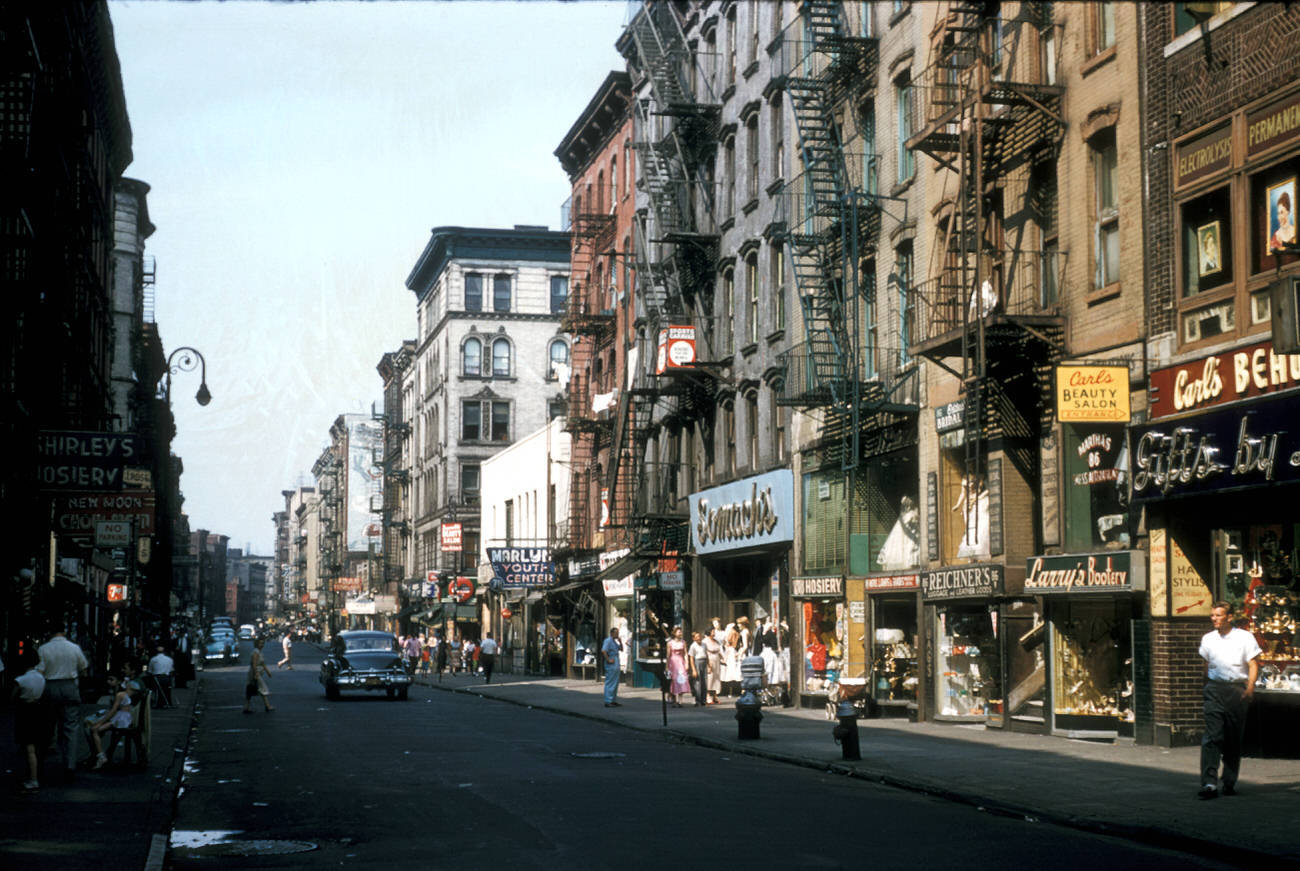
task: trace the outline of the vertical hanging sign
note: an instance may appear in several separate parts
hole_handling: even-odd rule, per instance
[[[1002,459],[994,459],[989,462],[987,481],[988,489],[988,512],[989,546],[991,555],[1001,555],[1004,551],[1002,501],[1003,492],[1002,483]]]
[[[927,472],[927,504],[926,511],[927,533],[927,551],[928,559],[932,561],[939,559],[938,525],[938,497],[937,472]]]

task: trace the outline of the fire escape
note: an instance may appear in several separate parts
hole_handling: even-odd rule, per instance
[[[615,242],[615,217],[608,205],[612,200],[612,191],[588,191],[571,202],[571,287],[561,329],[573,336],[570,360],[566,429],[571,435],[571,478],[568,529],[563,543],[575,551],[592,548],[599,525],[593,518],[591,501],[598,452],[608,444],[612,427],[612,412],[595,412],[593,405],[593,386],[589,372],[599,351],[613,342],[615,321],[606,285],[609,276],[596,268],[598,263],[607,261]]]
[[[802,309],[804,340],[781,356],[786,381],[779,402],[787,406],[824,409],[821,441],[826,459],[847,471],[856,467],[860,456],[859,439],[865,418],[915,413],[915,405],[894,399],[892,379],[867,376],[860,328],[862,304],[874,304],[874,277],[859,274],[860,253],[874,248],[882,221],[881,198],[877,190],[874,145],[867,137],[848,142],[837,118],[875,78],[879,44],[874,37],[847,35],[841,3],[834,0],[807,0],[802,17],[787,31],[798,35],[782,41],[781,68],[775,71],[790,99],[799,138],[802,173],[786,185],[782,197],[784,239]]]
[[[630,544],[643,553],[686,550],[688,540],[685,503],[678,491],[679,464],[675,457],[662,465],[645,451],[661,400],[675,399],[684,420],[704,416],[713,404],[712,378],[706,373],[714,358],[711,346],[713,271],[717,259],[718,236],[712,215],[714,195],[711,174],[720,110],[694,51],[688,45],[673,4],[659,0],[641,5],[628,27],[637,62],[649,81],[651,99],[634,101],[639,186],[648,199],[648,215],[635,228],[639,334],[635,367],[620,393],[613,431],[607,480],[610,512],[609,527],[624,530]],[[694,331],[696,359],[691,366],[656,374],[655,359],[659,334],[671,326]]]
[[[964,404],[964,470],[967,482],[985,482],[989,439],[1000,439],[1010,459],[1029,482],[1038,482],[1035,437],[1050,390],[1050,368],[1063,351],[1064,323],[1050,288],[1059,288],[1063,262],[1028,243],[1027,222],[1016,216],[1034,211],[1034,170],[1040,165],[1052,166],[1065,128],[1059,112],[1064,88],[1055,84],[1054,48],[1060,45],[1059,33],[1050,20],[1050,3],[1018,3],[1014,17],[1003,17],[1003,3],[954,3],[932,47],[931,62],[915,86],[916,133],[906,145],[931,157],[955,176],[956,192],[941,215],[938,276],[907,290],[916,307],[916,318],[906,326],[909,351],[933,361],[960,379]],[[967,530],[978,527],[968,516]]]

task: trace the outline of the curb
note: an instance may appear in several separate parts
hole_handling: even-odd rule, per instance
[[[163,808],[163,818],[155,832],[151,837],[150,849],[142,871],[161,871],[165,868],[170,846],[170,833],[177,814],[180,794],[183,784],[183,775],[198,723],[198,703],[204,688],[203,678],[197,674],[192,681],[194,689],[189,707],[189,721],[183,733],[183,741],[172,748],[172,758],[162,773],[158,802]]]
[[[1201,856],[1245,868],[1300,867],[1300,859],[1199,837],[1159,826],[1135,825],[1091,819],[993,800],[975,793],[952,789],[917,779],[902,777],[884,770],[846,764],[842,761],[826,760],[704,737],[664,727],[646,728],[597,713],[589,713],[485,694],[472,687],[456,687],[422,683],[417,684],[440,690],[620,727],[640,733],[656,735],[685,744],[746,755],[813,770],[838,774],[968,806],[994,815],[1050,824],[1098,835],[1120,838],[1174,852]]]

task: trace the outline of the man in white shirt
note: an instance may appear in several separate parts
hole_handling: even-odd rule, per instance
[[[485,683],[490,683],[495,661],[495,657],[498,651],[498,644],[493,638],[492,633],[489,631],[480,646],[480,656],[479,660],[485,676]]]
[[[49,707],[51,719],[57,738],[57,746],[60,758],[64,766],[66,779],[71,781],[74,775],[77,756],[81,701],[78,680],[88,670],[88,662],[81,648],[67,639],[62,628],[57,628],[47,642],[38,648],[39,663],[36,669],[45,677],[44,698]]]
[[[148,664],[148,672],[157,695],[155,707],[160,708],[169,708],[173,706],[172,695],[171,691],[172,687],[174,670],[174,661],[165,651],[164,646],[160,644],[156,648],[156,654],[150,660]]]
[[[1212,607],[1211,621],[1214,629],[1203,636],[1198,653],[1207,662],[1207,681],[1204,692],[1205,731],[1203,735],[1201,752],[1202,786],[1198,793],[1200,799],[1213,799],[1219,797],[1219,763],[1222,756],[1222,795],[1235,795],[1248,705],[1252,699],[1259,670],[1258,657],[1262,651],[1252,633],[1232,626],[1232,604],[1219,600]]]

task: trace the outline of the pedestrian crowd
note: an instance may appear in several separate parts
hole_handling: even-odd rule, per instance
[[[491,681],[500,647],[489,631],[480,642],[471,637],[455,635],[448,640],[438,633],[423,635],[401,635],[398,639],[398,648],[409,675],[437,673],[440,680],[443,672],[482,675],[487,683]]]

